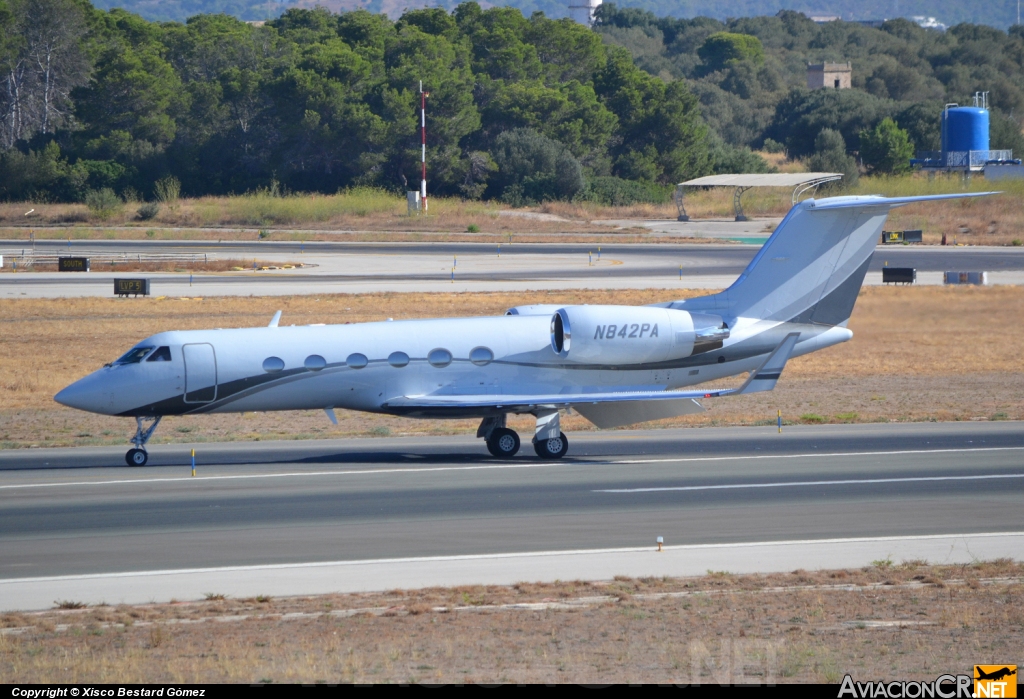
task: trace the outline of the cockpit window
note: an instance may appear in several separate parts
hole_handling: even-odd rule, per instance
[[[134,347],[113,363],[116,365],[139,363],[149,352],[153,350],[153,347]]]
[[[166,361],[172,361],[170,348],[166,346],[158,347],[151,355],[149,355],[146,360],[147,362]]]

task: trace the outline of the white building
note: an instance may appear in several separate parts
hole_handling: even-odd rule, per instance
[[[602,4],[602,0],[569,0],[569,15],[571,19],[578,23],[588,26],[592,26],[594,21],[596,9]]]

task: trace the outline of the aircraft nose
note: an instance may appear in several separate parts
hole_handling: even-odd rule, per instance
[[[54,400],[63,405],[77,409],[92,412],[105,413],[103,397],[100,387],[92,376],[88,376],[64,388],[54,396]]]

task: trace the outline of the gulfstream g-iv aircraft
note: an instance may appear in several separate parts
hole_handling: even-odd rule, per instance
[[[714,295],[647,306],[523,306],[510,309],[504,316],[402,321],[323,326],[280,327],[280,310],[267,327],[163,332],[143,340],[117,360],[62,390],[54,398],[62,404],[92,412],[136,418],[137,430],[125,460],[138,467],[147,463],[146,445],[162,416],[228,412],[323,409],[334,422],[337,408],[420,418],[481,418],[477,434],[495,457],[512,457],[520,449],[520,437],[505,425],[508,413],[535,415],[534,450],[543,459],[564,457],[569,442],[560,429],[560,412],[571,408],[602,429],[702,411],[700,400],[772,390],[789,359],[852,339],[847,324],[889,209],[914,202],[980,196],[987,193],[890,198],[868,196],[809,199],[794,206],[738,279],[727,290]],[[725,390],[677,390],[750,371],[741,387]]]

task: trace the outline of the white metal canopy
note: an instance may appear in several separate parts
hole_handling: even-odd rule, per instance
[[[793,187],[792,200],[794,204],[801,194],[824,183],[838,180],[844,177],[842,173],[809,172],[805,173],[742,174],[728,174],[705,176],[677,184],[674,200],[678,208],[680,221],[688,221],[689,217],[685,210],[683,198],[683,187],[734,187],[734,207],[737,221],[747,220],[742,211],[741,198],[743,193],[753,187]]]

